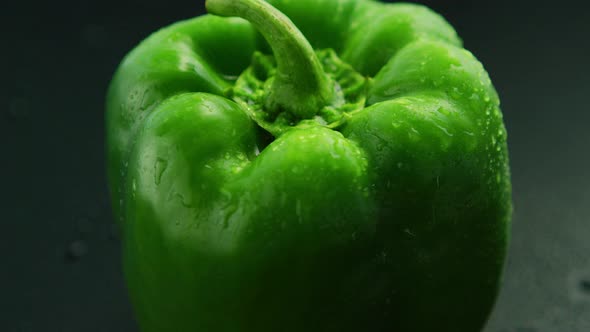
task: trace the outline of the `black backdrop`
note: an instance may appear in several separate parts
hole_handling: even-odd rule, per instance
[[[0,96],[0,174],[2,182],[0,304],[0,331],[137,331],[125,291],[119,259],[120,243],[112,226],[104,170],[104,95],[110,77],[124,54],[152,31],[177,20],[197,15],[205,11],[202,1],[106,0],[3,3],[0,13],[2,29]],[[590,93],[590,19],[588,2],[565,0],[557,2],[433,0],[422,2],[442,14],[454,25],[467,47],[484,63],[501,97],[509,137],[515,208],[511,248],[502,293],[485,332],[590,332],[590,132],[586,128],[590,119],[588,100]]]

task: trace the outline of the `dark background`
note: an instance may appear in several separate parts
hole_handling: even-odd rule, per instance
[[[202,1],[108,0],[3,3],[0,13],[2,27],[0,107],[0,165],[3,195],[1,221],[0,326],[2,331],[137,331],[123,282],[119,255],[120,246],[110,215],[105,175],[103,104],[108,82],[120,59],[143,38],[159,27],[203,13]],[[589,98],[590,90],[590,6],[587,2],[491,1],[434,0],[423,2],[444,15],[457,30],[467,47],[484,63],[501,97],[509,138],[515,207],[510,254],[501,295],[485,332],[590,332],[590,132],[587,128],[590,118]]]

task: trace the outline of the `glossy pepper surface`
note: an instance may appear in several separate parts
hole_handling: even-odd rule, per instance
[[[152,34],[122,61],[111,84],[107,102],[108,169],[114,212],[122,231],[125,276],[141,331],[216,332],[316,331],[473,332],[481,330],[497,295],[506,251],[511,210],[511,192],[505,131],[497,95],[482,65],[464,48],[452,27],[430,9],[412,4],[388,4],[365,0],[207,0],[209,14],[178,23]]]

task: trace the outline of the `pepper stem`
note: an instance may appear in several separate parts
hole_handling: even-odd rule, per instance
[[[277,63],[277,72],[272,83],[270,90],[266,92],[265,105],[265,111],[273,113],[286,111],[300,119],[308,119],[316,115],[322,107],[330,103],[334,95],[334,89],[311,45],[288,17],[263,0],[206,0],[206,9],[213,14],[223,16],[236,16],[246,19],[260,32],[270,45]]]

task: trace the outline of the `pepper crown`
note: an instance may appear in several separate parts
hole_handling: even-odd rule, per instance
[[[264,37],[270,45],[275,56],[277,64],[277,73],[265,99],[265,109],[269,112],[287,111],[302,119],[312,118],[318,110],[332,99],[333,95],[332,86],[323,70],[319,61],[309,43],[288,17],[264,1],[258,0],[206,0],[206,6],[208,11],[213,14],[224,16],[238,16],[250,21]]]
[[[235,101],[245,106],[253,120],[273,135],[278,136],[292,126],[305,122],[335,127],[343,122],[345,113],[364,107],[365,97],[366,79],[340,60],[332,50],[326,50],[315,52],[311,45],[290,19],[274,7],[262,0],[206,0],[206,8],[212,14],[223,16],[237,16],[248,20],[262,35],[271,47],[274,57],[267,57],[258,52],[254,54],[252,65],[240,76],[232,92]]]

